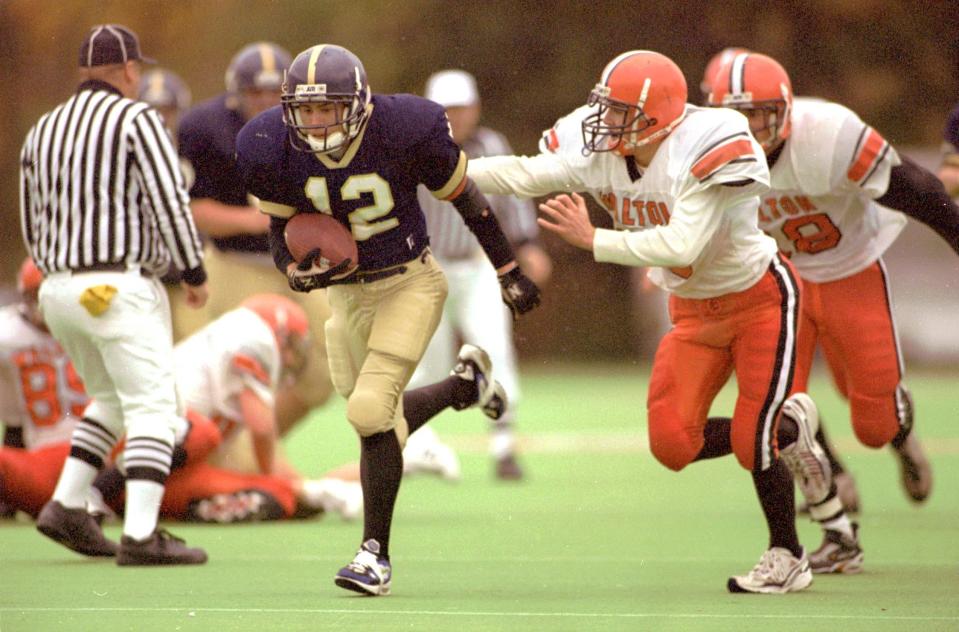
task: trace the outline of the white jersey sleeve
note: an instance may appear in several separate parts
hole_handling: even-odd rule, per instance
[[[825,115],[833,117],[839,123],[835,142],[832,146],[833,155],[830,167],[830,190],[842,189],[862,191],[872,199],[878,198],[885,194],[888,188],[891,170],[901,162],[895,149],[873,128],[865,123],[853,112],[838,104],[826,103],[819,107],[835,112]]]
[[[250,390],[269,407],[273,409],[275,393],[280,379],[281,361],[274,335],[268,325],[253,312],[245,308],[238,308],[225,314],[177,345],[175,352],[179,393],[188,407],[216,420],[223,420],[238,424],[244,423],[239,403],[239,395],[245,390]]]
[[[537,197],[560,191],[569,192],[594,189],[598,166],[594,156],[584,154],[581,127],[581,122],[593,108],[582,106],[568,115],[558,120],[551,129],[546,131],[540,142],[540,154],[534,157],[518,156],[501,156],[481,158],[470,161],[467,173],[484,193],[516,195],[522,197]]]

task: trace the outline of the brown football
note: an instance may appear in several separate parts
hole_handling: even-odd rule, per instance
[[[358,265],[358,248],[350,230],[331,216],[321,213],[305,212],[294,215],[286,224],[284,236],[288,249],[295,260],[300,263],[310,251],[318,248],[323,259],[327,260],[329,265],[334,266],[349,258],[352,262],[350,270]]]

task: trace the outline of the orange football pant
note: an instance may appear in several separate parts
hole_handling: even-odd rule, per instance
[[[65,441],[51,444],[32,450],[4,447],[0,449],[0,498],[14,508],[26,512],[35,518],[46,502],[51,499],[64,463],[70,452],[71,442]],[[182,445],[187,455],[185,465],[201,462],[220,443],[220,433],[216,425],[203,415],[188,410],[186,416],[190,426]],[[123,439],[113,450],[114,456],[122,451]],[[122,507],[122,494],[119,501],[118,509]]]
[[[218,468],[206,463],[198,463],[172,473],[166,483],[166,488],[160,510],[160,515],[169,518],[181,519],[186,517],[191,503],[220,494],[231,494],[247,490],[259,490],[275,498],[282,508],[287,519],[294,514],[296,503],[295,493],[289,480],[275,476],[242,473]]]
[[[890,442],[897,434],[903,421],[899,387],[903,376],[903,364],[892,314],[888,280],[881,259],[859,273],[843,279],[822,283],[805,281],[799,335],[795,390],[806,391],[817,342],[821,347],[838,391],[849,401],[854,432],[860,441],[869,447],[878,448]]]
[[[647,402],[650,448],[655,457],[668,468],[678,471],[694,460],[704,446],[703,432],[713,399],[735,371],[738,393],[731,427],[731,444],[738,461],[746,470],[759,471],[767,469],[777,457],[776,432],[780,407],[791,391],[795,362],[796,331],[799,313],[800,283],[791,263],[777,255],[762,278],[747,290],[708,299],[689,299],[671,296],[669,306],[672,329],[665,335],[656,352]]]
[[[13,508],[23,511],[35,518],[45,504],[52,496],[64,463],[70,452],[70,443],[65,441],[50,444],[34,450],[6,447],[0,448],[0,498]]]

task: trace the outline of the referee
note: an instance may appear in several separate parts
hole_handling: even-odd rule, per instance
[[[90,30],[79,49],[80,85],[74,95],[41,118],[27,134],[21,153],[20,181],[22,234],[30,255],[45,276],[39,300],[47,325],[68,354],[93,400],[72,435],[71,448],[52,498],[38,515],[37,528],[45,535],[79,553],[91,556],[115,556],[119,565],[189,564],[206,562],[206,554],[157,528],[158,512],[173,459],[174,425],[179,412],[174,380],[170,308],[159,278],[171,263],[182,270],[188,304],[199,309],[207,300],[206,278],[198,236],[189,209],[187,195],[172,142],[155,110],[136,99],[143,58],[135,33],[120,25],[99,25]],[[119,439],[126,436],[123,460],[127,475],[124,525],[120,545],[108,540],[84,506],[93,480]]]
[[[489,451],[494,461],[494,475],[501,480],[522,480],[523,471],[516,457],[515,420],[521,396],[511,317],[500,298],[500,288],[496,276],[482,263],[483,253],[476,238],[450,203],[438,200],[424,188],[419,187],[418,198],[427,221],[431,249],[447,276],[449,292],[440,323],[409,384],[412,389],[442,380],[456,360],[457,339],[483,348],[491,359],[496,378],[505,390],[509,404],[505,413],[492,423]],[[448,69],[435,73],[428,79],[424,96],[445,107],[454,140],[470,158],[513,154],[505,136],[480,124],[481,102],[475,78],[464,70]],[[551,274],[551,259],[538,242],[539,231],[533,202],[510,196],[487,196],[492,209],[514,247],[522,268],[536,284],[542,286]],[[417,446],[426,447],[427,454],[442,455],[442,448],[423,445],[433,431],[427,427],[412,435],[407,445],[408,456],[414,456]]]

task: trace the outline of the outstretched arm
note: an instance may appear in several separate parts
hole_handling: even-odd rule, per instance
[[[493,194],[510,194],[529,198],[536,197],[559,191],[580,191],[586,188],[580,179],[560,155],[552,154],[541,154],[533,157],[521,156],[498,156],[478,158],[470,161],[467,170],[467,175],[473,179],[482,192]]]
[[[955,252],[959,253],[959,209],[936,176],[906,157],[901,156],[902,163],[891,170],[890,181],[886,193],[875,200],[881,205],[900,211],[926,225],[939,234]]]

